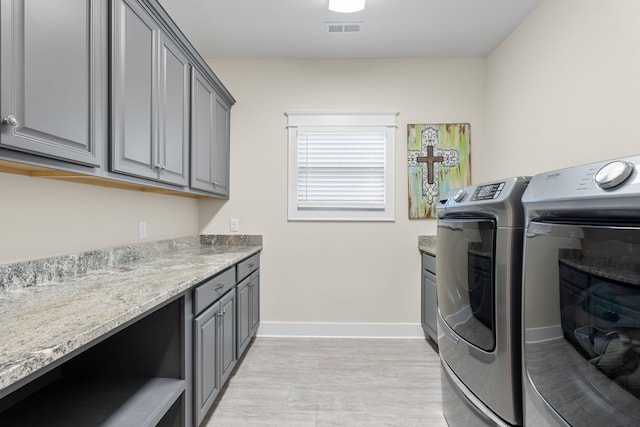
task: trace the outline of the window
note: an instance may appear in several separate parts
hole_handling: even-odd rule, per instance
[[[395,212],[394,182],[396,113],[318,113],[288,112],[289,171],[288,184],[288,220],[325,221],[393,221]]]

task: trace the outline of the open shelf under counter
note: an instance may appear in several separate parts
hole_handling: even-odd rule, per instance
[[[65,427],[72,426],[136,426],[173,425],[176,411],[166,409],[180,402],[179,398],[185,390],[185,380],[170,378],[111,378],[110,379],[60,379],[30,396],[0,415],[0,425]]]

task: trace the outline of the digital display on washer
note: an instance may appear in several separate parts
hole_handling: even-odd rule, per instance
[[[504,182],[500,182],[502,183],[497,183],[478,186],[472,196],[471,201],[483,200],[487,200],[494,199],[498,197],[505,184]]]

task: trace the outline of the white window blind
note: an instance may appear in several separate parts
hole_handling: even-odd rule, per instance
[[[385,152],[386,136],[385,132],[303,132],[298,132],[297,201],[298,209],[348,209],[383,210],[385,206]]]
[[[326,113],[294,112],[288,114],[288,219],[296,221],[393,221],[395,216],[394,177],[395,151],[395,112],[371,113]]]

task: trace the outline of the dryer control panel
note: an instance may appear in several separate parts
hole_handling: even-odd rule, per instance
[[[459,216],[478,215],[484,217],[495,217],[499,227],[522,223],[523,212],[521,201],[521,197],[530,180],[528,176],[520,176],[501,179],[491,182],[473,185],[449,191],[441,198],[437,208],[438,218],[443,218],[448,215]]]
[[[499,183],[494,183],[485,185],[481,185],[476,188],[471,198],[472,201],[481,200],[489,200],[497,198],[500,194],[505,185],[505,182],[501,182]]]

